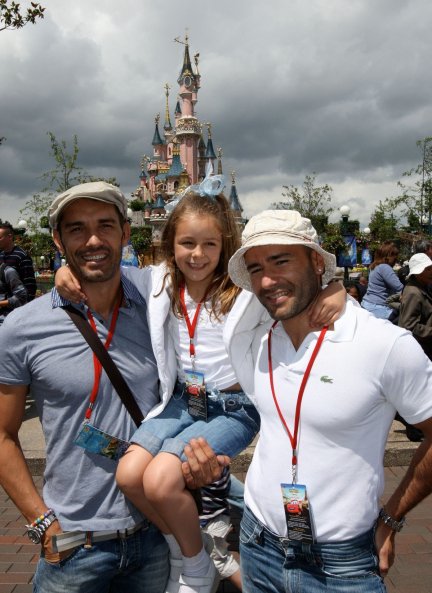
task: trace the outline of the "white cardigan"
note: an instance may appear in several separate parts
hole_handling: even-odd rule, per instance
[[[147,303],[147,317],[153,350],[158,370],[160,384],[159,389],[161,401],[151,409],[145,419],[154,417],[161,413],[167,404],[173,392],[177,377],[177,365],[174,345],[170,336],[168,326],[170,307],[170,299],[166,290],[161,291],[163,279],[166,273],[166,268],[163,264],[158,266],[150,266],[140,269],[133,267],[122,267],[122,272],[136,287]]]

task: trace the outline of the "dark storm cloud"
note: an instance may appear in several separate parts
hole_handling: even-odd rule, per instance
[[[34,191],[41,188],[40,174],[52,168],[47,130],[71,144],[74,133],[79,136],[79,165],[95,174],[117,177],[127,195],[137,185],[142,153],[150,154],[156,112],[160,112],[163,123],[165,106],[164,83],[171,85],[170,105],[172,122],[183,47],[172,40],[189,28],[191,54],[199,50],[202,82],[197,109],[199,119],[212,122],[214,145],[223,147],[225,172],[236,168],[239,195],[248,214],[280,198],[283,185],[303,183],[304,175],[316,171],[319,183],[333,184],[336,201],[350,199],[354,215],[368,216],[377,200],[396,191],[396,180],[420,159],[415,140],[432,134],[429,127],[432,120],[429,27],[432,8],[426,0],[411,3],[400,0],[358,0],[348,3],[344,0],[273,0],[265,4],[223,0],[211,9],[192,0],[162,4],[138,0],[125,0],[121,5],[111,0],[84,1],[46,0],[46,19],[19,32],[0,33],[0,66],[4,82],[0,94],[0,134],[9,139],[0,149],[0,212],[14,213]]]

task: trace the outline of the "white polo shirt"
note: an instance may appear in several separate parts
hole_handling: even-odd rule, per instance
[[[388,432],[396,410],[410,423],[416,423],[432,417],[432,364],[409,333],[373,316],[348,302],[345,313],[335,324],[334,331],[328,331],[314,364],[305,390],[301,412],[298,449],[298,483],[306,485],[317,538],[320,542],[343,541],[370,530],[378,512],[378,500],[384,491],[383,459]],[[245,502],[260,521],[275,533],[285,536],[287,532],[280,483],[291,483],[291,444],[275,407],[269,383],[267,333],[260,340],[255,368],[255,397],[261,417],[260,437],[246,480]],[[272,358],[275,390],[278,402],[290,430],[294,432],[294,415],[300,384],[319,333],[310,333],[296,352],[280,322],[274,330],[272,340]]]

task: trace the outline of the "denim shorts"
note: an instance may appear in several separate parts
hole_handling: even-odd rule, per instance
[[[193,438],[204,437],[216,453],[234,457],[248,446],[259,431],[260,421],[258,412],[243,392],[233,392],[227,393],[214,391],[209,393],[208,402],[208,417],[207,421],[196,419],[188,413],[187,402],[187,395],[183,393],[183,389],[179,384],[164,410],[156,417],[143,422],[132,437],[131,442],[140,445],[154,456],[160,452],[169,452],[184,460],[186,459],[183,452],[186,444]],[[234,402],[238,397],[238,405]]]
[[[241,567],[244,593],[322,593],[326,592],[337,593],[385,593],[386,589],[383,580],[378,573],[378,560],[375,549],[373,530],[347,541],[332,543],[314,544],[310,545],[292,541],[271,532],[245,507],[240,530],[240,545]]]

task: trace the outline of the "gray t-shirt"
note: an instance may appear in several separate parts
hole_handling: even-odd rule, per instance
[[[55,304],[58,294],[54,291],[11,313],[2,326],[0,336],[0,383],[15,385],[29,385],[37,407],[46,441],[46,468],[43,495],[45,503],[55,510],[63,530],[115,530],[131,527],[141,519],[139,513],[117,488],[115,481],[116,462],[97,454],[90,453],[73,443],[83,423],[94,380],[93,352],[67,314]],[[157,368],[150,340],[145,302],[129,281],[122,278],[126,306],[121,308],[109,352],[129,386],[145,416],[159,401]],[[136,428],[135,424],[103,371],[97,398],[90,422],[108,433],[128,441]],[[99,337],[104,343],[110,325],[93,312]]]

